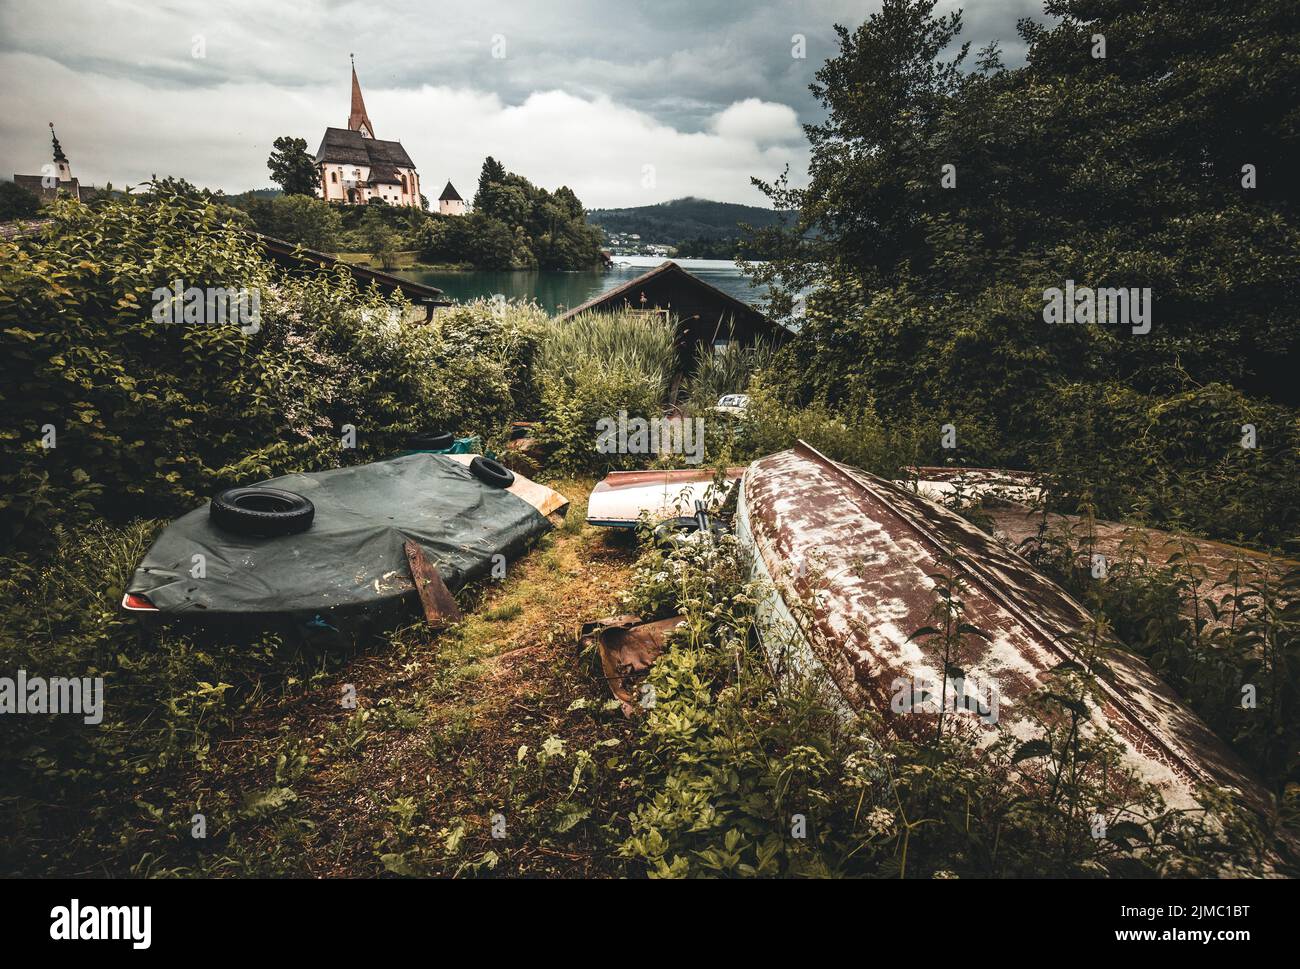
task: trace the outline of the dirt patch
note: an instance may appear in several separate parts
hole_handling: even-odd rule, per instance
[[[590,660],[577,653],[577,630],[584,621],[619,609],[619,594],[628,586],[635,544],[584,524],[589,482],[561,482],[557,488],[573,500],[569,521],[508,568],[506,578],[460,595],[465,620],[435,636],[419,625],[395,632],[387,642],[282,697],[265,699],[218,744],[206,769],[188,779],[184,796],[225,819],[204,843],[178,836],[177,852],[191,855],[197,869],[213,874],[292,874],[316,877],[404,874],[600,875],[620,872],[594,828],[618,815],[616,770],[594,779],[607,751],[629,742],[629,725],[614,711]]]

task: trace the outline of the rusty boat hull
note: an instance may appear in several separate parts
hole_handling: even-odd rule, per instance
[[[907,488],[832,461],[803,443],[752,463],[742,480],[735,529],[757,579],[770,591],[760,612],[760,630],[769,653],[780,640],[781,662],[812,670],[825,679],[832,701],[851,712],[874,708],[888,727],[896,713],[889,698],[899,682],[944,682],[937,648],[912,634],[934,622],[936,575],[957,573],[964,585],[965,620],[989,635],[973,638],[961,663],[966,677],[996,688],[999,709],[994,724],[973,716],[985,731],[1008,730],[1020,740],[1035,739],[1042,728],[1029,716],[1027,697],[1048,684],[1052,671],[1067,661],[1079,661],[1072,644],[1092,620],[1084,607],[1013,552],[959,516]],[[1107,675],[1100,677],[1089,718],[1119,742],[1124,762],[1141,780],[1154,785],[1170,808],[1195,808],[1201,785],[1227,789],[1263,818],[1275,817],[1272,799],[1240,761],[1141,659],[1118,648],[1106,652]]]

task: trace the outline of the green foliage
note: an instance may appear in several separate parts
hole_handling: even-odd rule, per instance
[[[673,323],[659,317],[630,310],[614,314],[587,313],[570,319],[552,321],[540,343],[534,368],[544,427],[543,439],[552,450],[550,466],[567,471],[588,471],[627,466],[636,456],[599,453],[596,449],[598,420],[617,420],[620,410],[633,417],[649,418],[662,416],[676,360]]]
[[[1092,559],[1091,529],[1087,522],[1076,532],[1049,531],[1030,539],[1025,549],[1029,557],[1106,619],[1122,642],[1147,661],[1213,729],[1238,752],[1279,796],[1300,784],[1300,569],[1292,563],[1253,561],[1239,555],[1222,579],[1211,582],[1198,545],[1190,539],[1156,559],[1144,533],[1136,529],[1123,543],[1118,557],[1108,563],[1105,579],[1097,580],[1075,563]]]
[[[565,185],[553,192],[539,188],[523,177],[506,171],[501,163],[490,157],[485,160],[474,201],[473,220],[450,231],[469,234],[469,261],[484,268],[584,269],[599,264],[602,236],[599,230],[586,223],[582,204],[572,190]],[[435,252],[445,251],[448,243],[435,241]]]
[[[366,215],[363,219],[360,228],[360,232],[365,244],[366,251],[387,271],[395,266],[397,248],[400,243],[400,236],[387,225],[377,207],[367,207]]]
[[[1007,71],[990,48],[973,72],[963,73],[959,14],[936,15],[934,0],[891,0],[857,29],[839,28],[840,50],[818,72],[814,91],[829,113],[810,129],[812,184],[794,191],[784,180],[765,186],[777,209],[801,212],[795,226],[756,231],[746,250],[769,261],[751,267],[756,279],[777,284],[772,310],[787,312],[797,291],[812,287],[787,376],[787,396],[808,400],[822,393],[832,407],[871,396],[885,424],[923,414],[959,414],[991,432],[977,461],[1026,465],[1035,454],[1070,450],[1052,431],[1069,420],[1067,401],[1114,396],[1107,383],[1126,385],[1134,412],[1171,413],[1212,385],[1232,388],[1238,411],[1267,412],[1270,423],[1287,425],[1299,399],[1284,361],[1297,356],[1300,318],[1286,286],[1300,271],[1300,238],[1295,181],[1282,175],[1300,164],[1291,105],[1300,86],[1300,61],[1292,56],[1300,20],[1294,4],[1268,0],[1243,19],[1231,4],[1188,5],[1166,0],[1101,5],[1075,0],[1050,3],[1053,26],[1021,21],[1029,63]],[[1204,502],[1185,500],[1209,464],[1225,453],[1221,428],[1201,424],[1199,441],[1162,425],[1178,442],[1143,437],[1141,475],[1126,471],[1123,497],[1168,512],[1173,489],[1183,521],[1215,534],[1245,533],[1277,545],[1289,532],[1243,506],[1256,494],[1278,495],[1276,482],[1293,473],[1280,427],[1273,451],[1230,459],[1236,505],[1223,517],[1214,509],[1226,491],[1212,487]],[[1125,323],[1045,323],[1045,291],[1068,280],[1079,286],[1151,288],[1152,330],[1134,335]],[[1075,460],[1118,470],[1139,445],[1098,431],[1088,451],[1074,451]],[[1092,57],[1092,34],[1108,38],[1107,57]],[[1244,186],[1243,164],[1256,165],[1256,186]],[[955,166],[953,187],[943,185],[943,165]]]
[[[19,219],[30,218],[36,214],[39,208],[39,199],[29,191],[13,182],[2,182],[0,186],[0,221],[8,221]]]
[[[246,210],[259,231],[274,238],[296,243],[319,251],[332,252],[340,247],[342,232],[342,220],[336,207],[310,195],[282,195],[268,199],[253,199],[246,203]]]
[[[0,665],[10,677],[23,668],[33,676],[104,677],[103,721],[92,727],[76,716],[6,716],[6,742],[0,750],[0,768],[6,779],[0,818],[7,835],[0,849],[0,870],[8,874],[60,871],[61,860],[83,852],[98,858],[121,852],[134,861],[138,824],[122,803],[134,801],[139,811],[158,811],[152,804],[174,802],[176,792],[164,793],[157,786],[178,763],[205,763],[213,755],[212,732],[227,727],[256,683],[271,670],[309,665],[281,653],[277,640],[196,642],[170,635],[152,641],[139,635],[131,618],[118,608],[122,590],[161,523],[143,521],[118,530],[101,521],[81,520],[72,528],[55,530],[56,547],[47,559],[2,558],[0,565]],[[176,822],[189,824],[189,812]]]
[[[494,269],[531,268],[535,266],[531,253],[518,245],[515,235],[504,222],[476,211],[464,216],[433,217],[422,230],[420,240],[420,259],[429,263],[468,263],[480,269]]]
[[[313,196],[319,185],[319,177],[314,160],[307,152],[307,143],[305,139],[283,136],[275,139],[273,145],[274,149],[267,162],[273,180],[280,185],[285,194],[289,196],[296,195]]]
[[[1063,385],[1046,428],[1049,432],[1034,461],[1049,479],[1053,503],[1069,511],[1087,504],[1102,518],[1136,517],[1195,530],[1204,530],[1258,544],[1275,545],[1300,534],[1300,416],[1291,408],[1248,398],[1228,385],[1213,384],[1166,396],[1147,395],[1113,382]],[[1254,428],[1253,447],[1243,446],[1246,425]]]
[[[480,432],[508,421],[515,398],[526,399],[530,385],[523,372],[538,323],[536,309],[474,304],[431,327],[407,319],[409,307],[361,291],[347,272],[283,275],[265,263],[239,230],[224,223],[216,203],[164,194],[150,201],[112,200],[94,209],[69,203],[54,206],[55,225],[46,234],[0,245],[0,405],[6,410],[0,466],[0,542],[42,543],[55,523],[99,514],[114,518],[177,513],[200,503],[220,488],[293,470],[310,470],[381,457],[400,448],[409,432],[439,428]],[[252,334],[226,322],[183,323],[156,312],[154,293],[180,279],[183,286],[243,288],[260,293],[260,327]],[[341,451],[338,437],[343,423],[358,428],[358,448]]]

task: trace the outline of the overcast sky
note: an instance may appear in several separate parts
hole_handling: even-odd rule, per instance
[[[859,25],[880,3],[827,0],[746,3],[741,0],[436,0],[228,0],[218,3],[154,0],[0,0],[0,177],[37,172],[50,159],[47,123],[51,120],[82,184],[136,184],[156,172],[232,193],[271,185],[265,160],[277,135],[303,136],[314,155],[326,126],[347,126],[351,51],[377,137],[401,141],[416,162],[427,197],[435,199],[448,178],[469,199],[486,154],[548,189],[568,183],[589,208],[649,204],[687,195],[762,205],[749,176],[771,179],[788,163],[798,184],[806,170],[807,152],[800,124],[819,119],[808,85],[820,64],[835,51],[832,24]],[[965,37],[975,47],[999,38],[1008,65],[1020,64],[1022,51],[1013,26],[1018,16],[1042,17],[1039,0],[971,0],[965,4]],[[806,58],[792,57],[795,34],[806,37]],[[962,4],[940,0],[943,11]]]

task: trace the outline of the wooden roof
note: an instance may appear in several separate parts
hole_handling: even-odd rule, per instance
[[[374,284],[387,295],[399,290],[411,302],[427,307],[431,315],[433,307],[453,305],[444,296],[443,290],[405,279],[383,271],[350,264],[326,253],[310,249],[294,243],[274,238],[252,230],[245,230],[257,240],[269,258],[281,265],[290,268],[311,268],[315,267],[331,269],[342,265],[361,285]]]
[[[573,317],[585,312],[617,309],[624,305],[639,309],[641,292],[649,283],[670,281],[693,290],[706,301],[715,304],[724,312],[729,311],[736,319],[746,321],[760,329],[772,331],[782,336],[789,332],[784,326],[772,320],[753,306],[719,289],[669,259],[658,266],[566,312],[561,319]]]
[[[400,142],[365,137],[358,131],[341,128],[328,127],[315,158],[316,163],[327,162],[371,167],[377,169],[407,168],[415,169],[414,163]]]

